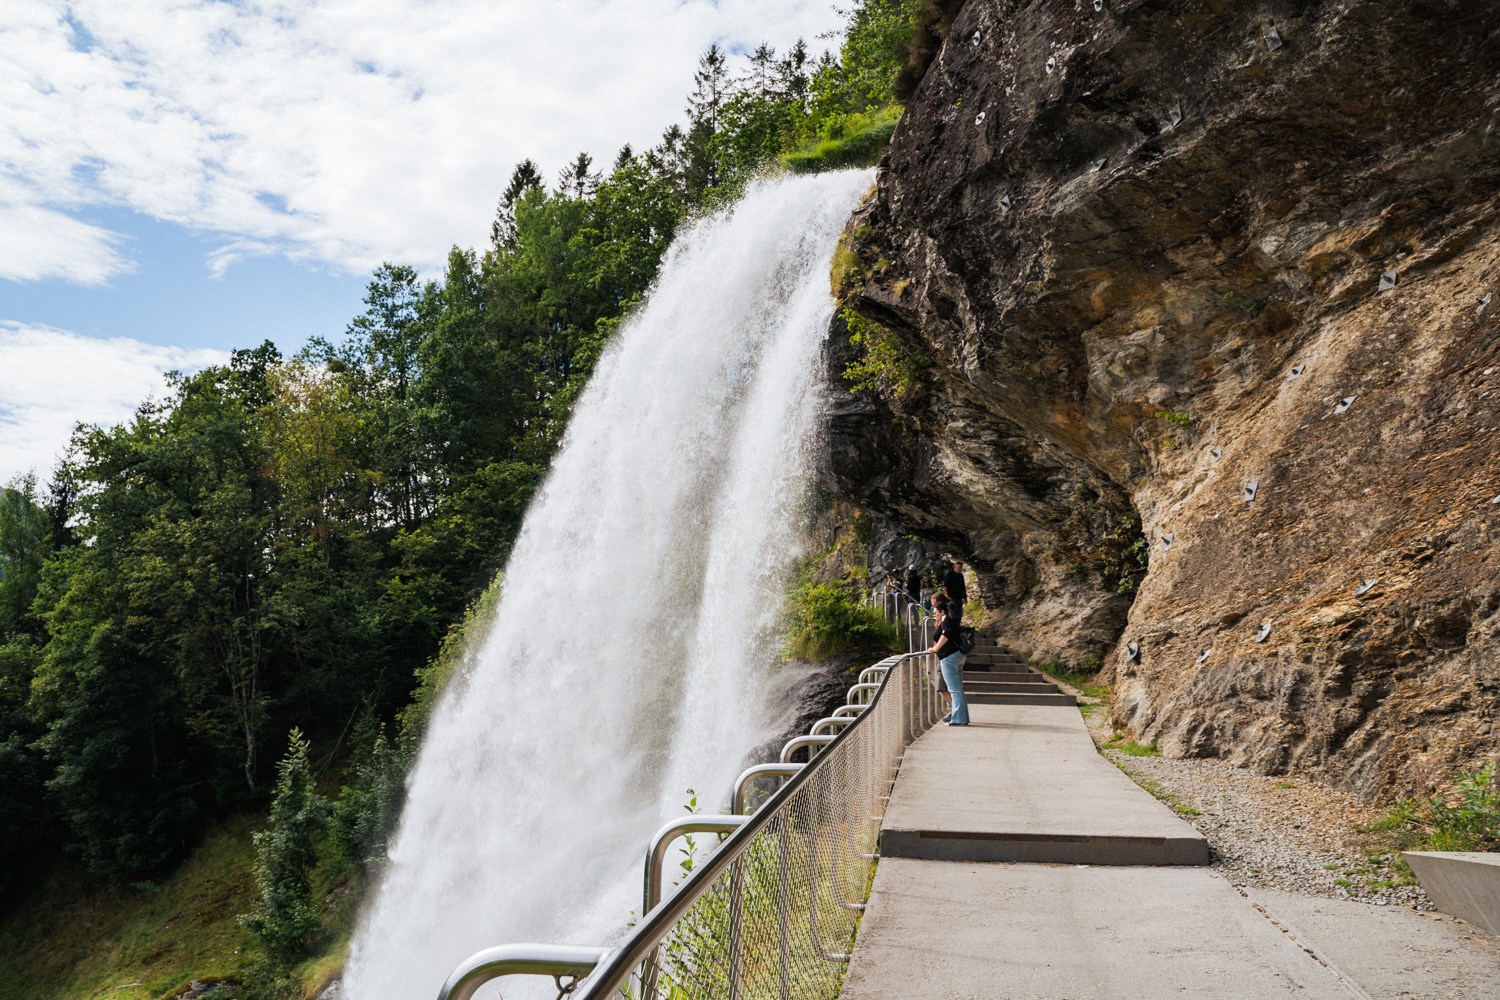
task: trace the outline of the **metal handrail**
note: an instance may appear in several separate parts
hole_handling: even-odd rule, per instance
[[[475,954],[455,969],[441,989],[437,1000],[470,1000],[481,986],[493,979],[506,975],[527,974],[553,976],[562,991],[564,977],[580,980],[613,955],[616,949],[595,947],[542,944],[509,944],[490,948]]]
[[[818,770],[817,758],[786,781],[720,848],[701,863],[679,890],[642,917],[629,938],[595,970],[594,974],[580,984],[575,1000],[604,1000],[618,992],[633,970],[642,965],[681,918],[696,902],[702,890],[711,885],[739,859],[742,852],[779,813],[781,809]],[[824,753],[828,756],[840,744],[859,731],[860,726],[849,726],[832,739]],[[875,705],[898,672],[893,670],[885,676],[869,707]],[[891,658],[895,662],[929,655],[924,652]],[[935,721],[929,709],[920,727],[924,729]]]
[[[871,701],[863,703],[867,705],[873,703],[873,692],[881,686],[881,683],[870,682],[868,683],[858,683],[850,688],[846,696],[849,704],[857,704],[854,700],[855,692],[863,690],[868,690],[872,692]]]
[[[738,866],[757,837],[788,809],[795,796],[821,771],[826,761],[839,760],[838,749],[855,733],[866,731],[859,725],[846,725],[836,736],[797,737],[787,745],[824,745],[807,765],[761,765],[742,774],[736,788],[736,809],[744,809],[744,789],[756,777],[787,768],[786,781],[752,814],[727,817],[685,816],[657,832],[649,857],[659,859],[669,831],[686,832],[678,824],[735,821],[735,828],[718,848],[695,866],[685,882],[673,893],[649,908],[619,949],[511,945],[480,952],[461,965],[444,986],[438,1000],[469,1000],[479,985],[499,975],[526,972],[554,975],[562,991],[561,977],[592,973],[576,985],[575,1000],[601,1000],[635,993],[624,984],[639,969],[647,988],[642,1000],[655,998],[658,949],[682,919],[732,866]],[[880,663],[894,667],[910,660],[921,660],[915,670],[888,670],[866,704],[845,706],[858,711],[856,722],[870,721],[877,734],[887,733],[903,743],[918,736],[936,722],[935,699],[931,694],[933,665],[925,652],[890,657]],[[896,714],[872,712],[899,677],[900,682]],[[815,953],[829,961],[848,961],[845,954],[828,952],[814,939]],[[782,949],[786,948],[785,872],[783,876]],[[740,867],[733,868],[731,897],[738,900]],[[790,997],[788,971],[783,961],[781,987],[783,997]],[[738,929],[731,936],[730,952],[738,955]],[[839,900],[840,905],[853,911],[864,905]],[[738,989],[733,974],[728,988],[732,997]],[[815,889],[809,905],[817,906]],[[902,758],[891,758],[895,770]],[[892,780],[875,778],[886,785]]]
[[[840,718],[848,716],[857,716],[863,713],[868,706],[864,705],[853,705],[847,704],[834,710],[832,718]]]
[[[856,721],[857,717],[840,716],[829,716],[821,719],[814,723],[809,732],[810,735],[820,735],[820,730],[827,727],[831,733],[833,725],[847,725],[852,724]]]
[[[866,678],[869,675],[874,675],[878,677],[883,677],[885,673],[889,671],[889,667],[875,666],[871,666],[862,670],[859,676],[858,683],[867,683]]]
[[[797,750],[805,746],[811,748],[825,745],[830,743],[838,737],[825,735],[815,736],[810,735],[797,737],[785,743],[780,756],[780,762],[785,763],[790,762],[791,755]],[[817,755],[818,751],[810,749],[810,760]]]

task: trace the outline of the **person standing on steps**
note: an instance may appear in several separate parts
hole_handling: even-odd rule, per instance
[[[951,698],[952,707],[949,715],[943,720],[951,726],[965,726],[969,724],[968,706],[962,689],[963,667],[966,656],[961,650],[960,639],[960,617],[953,613],[952,603],[944,594],[939,594],[933,600],[939,623],[934,643],[930,651],[938,657],[943,681]]]
[[[921,574],[917,571],[916,564],[911,564],[908,568],[905,583],[905,587],[907,595],[913,603],[919,603],[921,599]]]
[[[955,619],[962,619],[964,606],[967,602],[966,584],[963,573],[963,562],[954,561],[950,570],[944,575],[943,590],[953,608]]]

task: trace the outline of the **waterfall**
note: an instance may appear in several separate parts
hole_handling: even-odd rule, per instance
[[[665,820],[683,813],[687,788],[697,789],[705,812],[719,810],[748,750],[769,737],[763,684],[774,659],[778,596],[796,556],[809,441],[819,410],[818,353],[832,310],[828,274],[837,236],[871,178],[866,170],[757,182],[737,204],[688,226],[675,240],[648,303],[621,328],[580,400],[549,476],[532,505],[507,567],[504,592],[485,639],[438,705],[409,779],[409,798],[390,853],[391,862],[354,939],[342,996],[350,1000],[426,1000],[461,960],[484,947],[516,941],[608,945],[621,939],[631,911],[640,909],[641,863],[648,838]],[[512,981],[507,998],[532,991]]]

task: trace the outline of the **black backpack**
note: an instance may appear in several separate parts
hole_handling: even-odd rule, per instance
[[[967,655],[975,649],[977,632],[975,628],[971,627],[961,627],[959,631],[959,651]]]

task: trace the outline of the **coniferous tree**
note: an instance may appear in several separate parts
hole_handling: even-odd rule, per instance
[[[528,157],[515,167],[498,205],[496,217],[491,226],[491,242],[495,248],[513,245],[515,234],[515,223],[514,212],[517,201],[529,190],[543,186],[543,181],[539,167]]]
[[[315,837],[327,824],[330,808],[328,802],[316,793],[309,758],[310,745],[295,728],[289,736],[289,748],[278,768],[278,779],[272,804],[269,828],[253,836],[257,859],[254,872],[261,899],[255,911],[240,918],[242,924],[261,938],[275,957],[287,965],[301,955],[320,923],[319,911],[312,892],[311,874],[318,861]]]
[[[593,159],[587,152],[580,152],[572,163],[561,171],[559,179],[560,192],[570,193],[575,200],[582,200],[593,195],[601,179],[601,174],[589,172]]]

